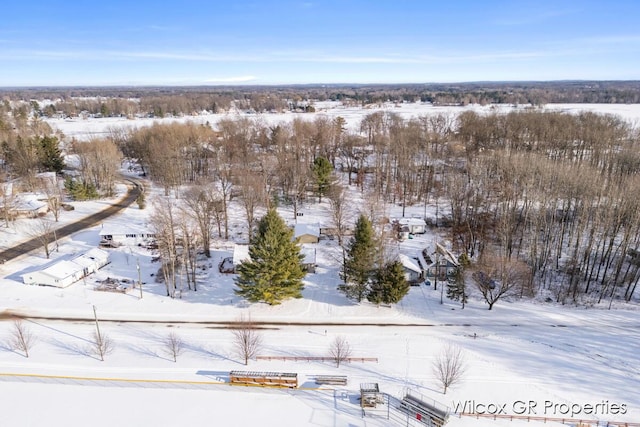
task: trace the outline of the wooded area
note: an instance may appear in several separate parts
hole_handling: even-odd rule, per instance
[[[585,113],[574,115],[537,109],[517,110],[504,114],[494,113],[483,115],[468,111],[456,116],[444,114],[405,119],[391,112],[379,111],[364,116],[357,131],[346,130],[343,119],[318,116],[311,121],[298,116],[290,122],[271,126],[251,118],[223,119],[215,127],[188,123],[158,124],[135,130],[113,129],[107,139],[63,146],[67,153],[74,152],[82,159],[82,180],[108,195],[122,155],[138,162],[145,176],[164,188],[165,193],[185,200],[184,208],[169,205],[170,201],[158,202],[154,221],[160,245],[163,239],[194,242],[188,253],[195,253],[198,245],[207,254],[211,235],[229,239],[228,206],[232,200],[242,203],[250,229],[256,224],[256,211],[281,203],[290,204],[295,215],[303,202],[327,195],[340,245],[346,221],[340,209],[344,207],[345,188],[364,193],[372,205],[363,211],[380,231],[385,218],[375,218],[373,206],[380,203],[419,206],[435,205],[439,213],[433,223],[453,241],[454,249],[473,260],[472,268],[480,269],[511,293],[530,298],[543,290],[557,302],[591,303],[633,298],[640,275],[640,157],[638,129],[614,116]],[[0,113],[0,130],[6,179],[32,176],[36,171],[47,170],[42,152],[25,143],[51,136],[52,130],[38,118],[34,106],[24,113],[6,107]],[[600,83],[597,99],[617,91],[638,93],[638,83],[619,83],[609,90],[606,83]],[[552,85],[544,90],[553,92],[557,99],[575,92],[588,93],[576,83],[560,89]],[[195,219],[193,227],[167,226],[183,213]],[[254,89],[258,95],[287,102],[279,92],[262,89]],[[165,253],[173,272],[178,266],[176,247]],[[318,171],[323,158],[331,166],[331,179]],[[542,90],[537,84],[523,85],[522,91]],[[188,92],[180,95],[195,102],[199,97]],[[391,87],[380,87],[379,91],[392,93]],[[168,284],[176,279],[171,274],[165,278]]]

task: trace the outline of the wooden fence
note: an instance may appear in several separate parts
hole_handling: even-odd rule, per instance
[[[255,360],[272,361],[284,361],[282,362],[291,361],[305,361],[309,362],[313,361],[330,362],[335,362],[337,358],[333,357],[299,356],[257,356]],[[378,358],[356,357],[349,357],[340,360],[341,363],[366,362],[373,362],[378,363]]]
[[[640,423],[617,421],[604,421],[568,418],[559,418],[535,416],[496,414],[479,414],[461,413],[458,415],[478,418],[503,419],[513,421],[526,421],[557,422],[561,423],[587,427],[587,426],[606,427],[640,427]]]

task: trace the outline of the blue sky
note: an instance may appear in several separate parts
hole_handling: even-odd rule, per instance
[[[454,82],[475,81],[590,79],[640,79],[640,1],[484,0],[331,0],[177,1],[117,0],[95,1],[23,0],[4,3],[0,28],[0,86],[75,85],[153,85]]]

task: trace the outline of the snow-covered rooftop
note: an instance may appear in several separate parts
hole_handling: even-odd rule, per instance
[[[294,227],[294,237],[296,238],[300,236],[307,235],[318,237],[320,236],[320,227],[318,223],[313,224],[305,223],[297,223]]]

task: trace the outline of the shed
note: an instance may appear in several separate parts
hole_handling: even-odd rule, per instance
[[[409,228],[410,233],[415,234],[422,234],[426,233],[426,222],[424,219],[411,217],[409,218],[401,218],[397,221],[401,227],[406,226]]]
[[[360,383],[360,400],[362,408],[369,407],[376,408],[377,404],[383,401],[381,393],[380,394],[378,383]]]
[[[316,249],[312,247],[305,247],[303,246],[300,252],[303,257],[302,264],[305,271],[310,273],[314,273],[317,266],[316,261]]]

